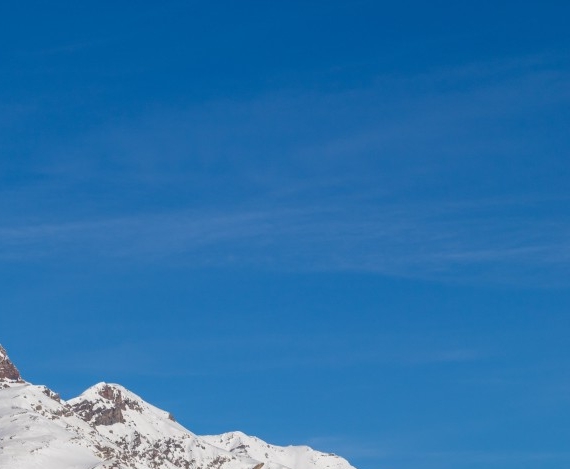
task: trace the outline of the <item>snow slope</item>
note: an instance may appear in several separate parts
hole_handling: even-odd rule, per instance
[[[292,446],[282,447],[269,444],[255,437],[237,431],[216,435],[202,436],[203,439],[213,445],[239,455],[246,456],[265,463],[269,466],[272,463],[277,463],[289,468],[320,469],[353,469],[346,460],[333,454],[322,453],[314,450],[307,446]]]
[[[305,446],[278,447],[239,432],[233,432],[220,435],[198,436],[174,421],[170,414],[151,405],[132,392],[117,384],[100,383],[90,388],[79,396],[66,402],[45,386],[35,386],[23,380],[4,349],[0,345],[0,468],[21,469],[259,469],[354,469],[347,461],[335,455],[322,453]]]
[[[89,425],[74,414],[65,404],[56,400],[55,395],[42,386],[36,386],[25,383],[8,386],[0,390],[0,467],[14,469],[29,469],[33,468],[52,469],[66,468],[71,469],[86,469],[96,467],[104,460],[104,448],[109,447],[110,454],[115,451],[111,444],[93,430]]]

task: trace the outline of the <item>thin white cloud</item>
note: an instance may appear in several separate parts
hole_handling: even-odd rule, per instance
[[[482,281],[517,284],[566,285],[570,266],[570,219],[564,212],[561,191],[515,191],[501,199],[490,191],[461,197],[461,186],[474,171],[483,184],[489,175],[478,168],[479,160],[505,156],[506,165],[541,154],[549,141],[503,130],[513,119],[545,112],[569,99],[565,69],[549,65],[558,59],[537,57],[435,72],[401,83],[400,77],[383,77],[369,88],[335,93],[278,93],[249,101],[209,103],[187,111],[158,110],[128,122],[114,122],[40,153],[28,169],[35,177],[22,186],[7,188],[0,194],[0,208],[5,214],[0,225],[0,259],[16,261],[70,255],[82,261],[100,257],[119,262],[183,262],[193,266],[249,266],[257,268],[304,271],[363,271],[389,275],[451,281]],[[434,188],[447,187],[451,180],[450,195],[422,197]],[[154,197],[168,200],[162,207]],[[155,205],[145,211],[137,207]]]
[[[167,341],[152,339],[122,342],[99,349],[79,351],[72,356],[64,356],[44,362],[41,366],[51,371],[106,376],[138,376],[161,377],[240,374],[246,373],[253,374],[270,371],[282,372],[288,370],[298,372],[317,369],[335,370],[348,369],[364,365],[378,368],[395,366],[404,368],[465,365],[486,360],[493,356],[489,350],[456,346],[443,336],[436,344],[428,342],[422,336],[404,335],[392,335],[368,337],[361,332],[356,336],[307,335],[299,334],[220,336],[190,335],[183,340],[172,339]],[[197,355],[203,358],[198,361],[194,360]]]
[[[351,213],[344,209],[329,209],[316,207],[246,210],[235,209],[226,213],[207,213],[184,211],[162,214],[151,214],[91,221],[0,226],[0,257],[6,260],[31,260],[53,256],[72,255],[84,260],[96,255],[123,262],[188,262],[196,267],[237,265],[282,270],[321,271],[366,271],[389,275],[442,279],[460,276],[499,281],[494,275],[509,275],[508,282],[540,280],[550,272],[564,272],[569,268],[570,236],[570,220],[528,220],[491,213],[469,213],[468,209],[424,205],[409,205],[360,208]]]

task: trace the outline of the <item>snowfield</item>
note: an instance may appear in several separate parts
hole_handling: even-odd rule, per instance
[[[0,345],[0,467],[12,469],[286,469],[355,469],[341,457],[316,451],[306,446],[279,447],[239,432],[231,432],[220,435],[197,436],[173,420],[170,414],[151,405],[132,392],[117,384],[100,383],[88,389],[79,396],[66,402],[47,387],[33,385],[23,380],[4,349]]]

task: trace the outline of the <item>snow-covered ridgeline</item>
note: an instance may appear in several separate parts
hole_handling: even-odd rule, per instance
[[[12,469],[28,469],[35,466],[44,469],[287,469],[354,469],[347,461],[335,455],[322,453],[305,446],[278,447],[239,432],[231,432],[220,435],[198,436],[174,421],[170,414],[151,405],[135,394],[117,384],[100,383],[90,388],[79,396],[66,402],[45,386],[35,386],[23,380],[4,349],[0,345],[0,466]]]

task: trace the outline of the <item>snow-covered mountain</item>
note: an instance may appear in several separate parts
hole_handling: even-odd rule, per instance
[[[120,385],[100,383],[90,388],[79,396],[66,402],[45,386],[37,386],[25,381],[9,358],[4,348],[0,345],[0,467],[14,469],[295,469],[354,469],[347,461],[335,455],[322,453],[305,446],[280,447],[268,444],[257,438],[236,431],[220,435],[198,436],[177,423],[170,414],[153,406]]]

